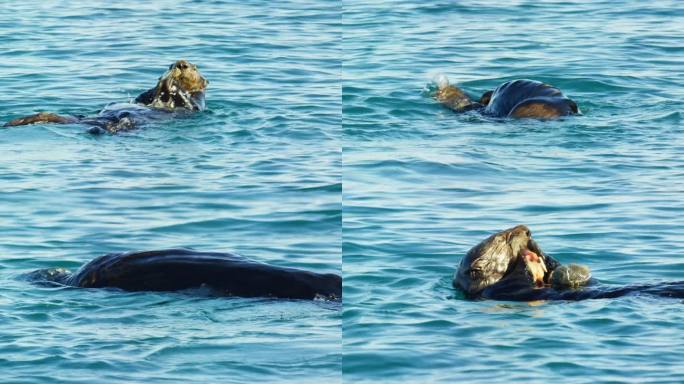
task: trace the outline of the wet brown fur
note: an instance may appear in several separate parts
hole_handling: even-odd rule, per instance
[[[516,118],[529,118],[550,119],[559,117],[563,115],[559,110],[551,105],[543,103],[538,102],[534,102],[518,106],[511,112],[510,116]]]
[[[472,105],[471,99],[460,89],[452,85],[448,85],[448,86],[440,88],[435,95],[435,97],[440,103],[448,108],[458,111],[462,110]]]

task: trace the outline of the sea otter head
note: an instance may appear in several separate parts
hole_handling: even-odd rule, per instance
[[[167,72],[161,76],[157,84],[150,106],[155,108],[164,109],[168,109],[183,108],[191,110],[203,110],[205,107],[204,94],[209,82],[202,76],[198,70],[196,65],[184,60],[178,60],[170,66]]]
[[[530,230],[524,225],[517,226],[497,233],[489,237],[471,249],[461,261],[453,282],[454,286],[461,289],[469,296],[476,295],[486,288],[496,283],[505,277],[519,274],[521,279],[527,279],[531,285],[543,286],[546,278],[548,278],[548,269],[545,262],[546,257],[536,243],[532,240]]]
[[[170,76],[177,81],[181,89],[189,93],[204,92],[208,84],[208,82],[199,72],[196,65],[184,60],[178,60],[169,67],[169,71],[163,76]]]

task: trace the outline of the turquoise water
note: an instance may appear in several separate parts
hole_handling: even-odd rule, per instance
[[[123,293],[119,291],[40,288],[18,279],[19,274],[39,268],[59,266],[73,268],[106,252],[185,246],[201,250],[232,251],[247,257],[277,265],[340,273],[341,203],[340,49],[341,33],[339,4],[323,2],[277,2],[265,9],[260,2],[194,2],[158,1],[151,4],[134,1],[107,2],[18,1],[0,3],[0,55],[2,59],[0,121],[43,110],[64,113],[94,113],[110,102],[125,102],[152,86],[169,65],[181,57],[196,63],[209,82],[206,111],[186,119],[164,122],[119,135],[91,136],[79,125],[39,125],[0,130],[0,381],[13,383],[138,382],[297,382],[341,381],[341,303],[251,299],[219,299],[171,293]]]
[[[524,222],[544,250],[561,261],[588,264],[601,282],[617,285],[684,279],[684,139],[684,7],[678,2],[595,1],[569,2],[535,1],[450,3],[327,1],[260,2],[202,1],[121,2],[11,1],[0,4],[1,121],[41,111],[90,115],[111,102],[126,102],[151,86],[168,65],[181,57],[196,63],[209,82],[206,112],[117,135],[91,136],[79,125],[39,125],[0,130],[0,381],[23,383],[128,382],[417,382],[684,382],[682,300],[638,296],[580,302],[522,303],[466,300],[451,287],[451,276],[462,254],[491,233]],[[59,266],[73,269],[106,252],[181,247],[232,252],[276,265],[344,274],[344,307],[340,303],[203,297],[199,295],[35,287],[18,277],[33,269]],[[472,113],[457,115],[436,104],[425,91],[432,78],[442,73],[475,96],[509,79],[530,78],[554,84],[578,103],[584,115],[555,121],[495,120]]]
[[[569,383],[684,382],[683,314],[681,301],[647,297],[542,304],[466,301],[449,284],[459,257],[489,234],[522,223],[528,224],[541,247],[561,261],[590,264],[595,278],[612,285],[684,279],[684,129],[681,122],[684,116],[684,8],[680,2],[595,1],[577,2],[537,1],[442,3],[429,5],[400,1],[390,3],[345,1],[343,23],[344,38],[343,103],[344,151],[343,264],[344,268],[343,371],[347,382],[548,382]],[[492,120],[475,114],[455,115],[421,93],[433,76],[442,73],[476,96],[506,80],[528,77],[556,85],[579,104],[584,116],[548,122]]]

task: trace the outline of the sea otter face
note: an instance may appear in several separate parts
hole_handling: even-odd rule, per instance
[[[170,66],[167,72],[161,76],[155,88],[155,94],[153,100],[149,105],[154,108],[163,109],[168,109],[183,108],[193,110],[202,110],[205,108],[204,95],[208,82],[200,73],[197,69],[197,66],[185,60],[179,60]]]
[[[515,271],[516,262],[523,261],[527,275],[520,278],[528,278],[532,284],[539,286],[544,285],[544,277],[547,271],[543,254],[536,243],[531,238],[531,232],[526,226],[520,225],[492,235],[488,238],[470,250],[462,260],[454,278],[454,285],[460,288],[469,295],[474,295],[499,281],[506,275]]]
[[[169,71],[162,77],[167,77],[169,76],[176,80],[181,89],[189,93],[204,92],[208,84],[208,82],[200,73],[197,69],[197,66],[185,60],[178,60],[169,67]]]

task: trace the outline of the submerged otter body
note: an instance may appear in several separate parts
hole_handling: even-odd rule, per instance
[[[340,275],[316,273],[299,269],[273,266],[249,260],[234,254],[214,252],[201,252],[185,249],[169,249],[143,252],[113,253],[96,258],[83,266],[74,273],[61,269],[43,269],[29,273],[28,278],[34,282],[88,288],[110,287],[130,291],[175,291],[196,288],[209,288],[212,294],[219,296],[260,297],[269,297],[291,299],[323,299],[340,300],[342,293],[342,281]]]
[[[536,118],[547,119],[570,115],[578,114],[579,110],[576,103],[567,97],[556,87],[534,80],[521,79],[506,82],[498,86],[495,90],[486,92],[482,95],[478,102],[473,102],[467,94],[454,85],[449,85],[447,80],[441,81],[435,94],[435,98],[447,107],[457,112],[464,112],[476,109],[485,115],[495,117],[530,118]]]
[[[52,113],[42,112],[28,116],[14,119],[6,123],[4,127],[18,126],[39,123],[56,123],[60,124],[77,123],[93,127],[88,132],[95,133],[108,132],[113,133],[128,130],[155,120],[166,119],[205,109],[205,93],[208,82],[199,72],[196,65],[180,59],[170,66],[167,72],[160,77],[156,86],[141,94],[135,100],[135,104],[127,103],[112,104],[106,107],[95,116],[63,116]]]
[[[520,225],[492,235],[471,249],[461,261],[453,279],[453,286],[464,292],[468,299],[487,299],[517,301],[550,300],[577,300],[607,298],[613,298],[633,294],[647,294],[666,297],[684,298],[684,281],[663,283],[633,285],[620,287],[604,285],[592,278],[588,267],[574,264],[562,265],[556,260],[545,254],[531,237],[531,233],[526,226]]]

